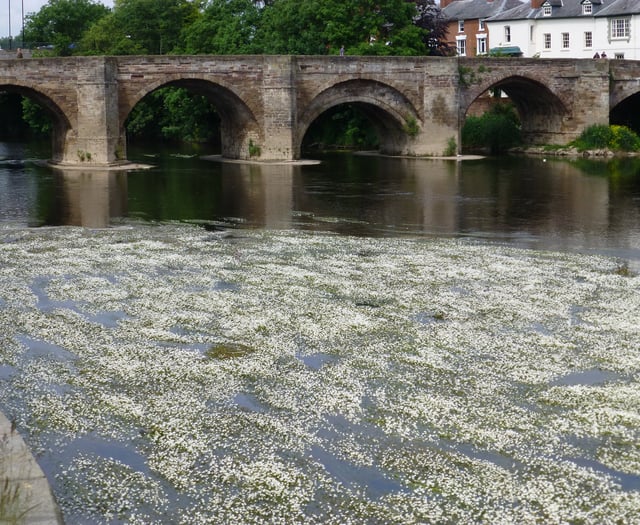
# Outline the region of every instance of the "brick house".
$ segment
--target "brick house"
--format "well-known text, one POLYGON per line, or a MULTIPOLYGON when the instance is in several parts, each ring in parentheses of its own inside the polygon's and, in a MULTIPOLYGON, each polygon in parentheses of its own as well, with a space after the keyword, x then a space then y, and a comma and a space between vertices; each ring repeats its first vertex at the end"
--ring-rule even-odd
POLYGON ((441 0, 440 7, 447 24, 446 42, 456 49, 458 56, 465 56, 472 57, 488 54, 492 46, 494 46, 493 39, 485 22, 486 19, 522 5, 522 0, 441 0))

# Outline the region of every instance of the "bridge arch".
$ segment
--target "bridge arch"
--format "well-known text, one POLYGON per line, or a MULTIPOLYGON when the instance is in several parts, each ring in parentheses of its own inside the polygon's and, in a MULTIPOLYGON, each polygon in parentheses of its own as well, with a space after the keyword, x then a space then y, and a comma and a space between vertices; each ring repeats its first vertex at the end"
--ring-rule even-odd
POLYGON ((41 91, 31 86, 11 83, 0 83, 0 91, 11 93, 15 93, 35 101, 39 105, 44 108, 47 115, 51 118, 52 128, 51 142, 52 148, 52 161, 57 162, 62 162, 65 158, 65 149, 70 142, 71 136, 74 133, 72 123, 60 104, 56 103, 53 98, 41 91))
POLYGON ((250 157, 250 142, 259 144, 263 141, 262 129, 257 120, 255 111, 230 87, 203 77, 168 75, 162 78, 146 85, 129 98, 127 103, 120 106, 120 129, 121 143, 126 141, 125 123, 133 108, 146 96, 160 88, 167 87, 174 87, 183 88, 193 94, 204 96, 216 109, 220 117, 222 156, 235 159, 250 157))
POLYGON ((625 98, 621 100, 618 100, 615 106, 611 106, 609 119, 610 124, 623 125, 640 134, 640 91, 629 95, 625 98))
POLYGON ((337 83, 321 91, 300 114, 294 136, 294 148, 299 155, 304 138, 312 123, 325 112, 339 105, 351 104, 361 111, 370 121, 380 141, 381 153, 398 154, 405 152, 410 138, 406 130, 410 123, 421 125, 420 115, 409 99, 403 94, 394 88, 384 83, 373 80, 359 79, 354 79, 337 83))
POLYGON ((472 103, 476 101, 482 94, 492 90, 498 89, 505 93, 513 103, 520 117, 522 136, 525 144, 549 144, 556 143, 559 137, 563 137, 565 119, 570 113, 570 104, 562 99, 560 95, 555 93, 541 81, 521 75, 511 75, 500 79, 495 79, 482 83, 470 90, 465 98, 465 103, 461 105, 461 118, 463 122, 472 103))

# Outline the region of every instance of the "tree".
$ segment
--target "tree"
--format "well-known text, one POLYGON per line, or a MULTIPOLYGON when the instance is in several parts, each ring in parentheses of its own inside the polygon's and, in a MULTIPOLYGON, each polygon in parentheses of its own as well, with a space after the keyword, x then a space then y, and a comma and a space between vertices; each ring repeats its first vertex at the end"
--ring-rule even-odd
POLYGON ((183 51, 187 54, 209 53, 214 54, 250 54, 262 52, 255 40, 261 13, 261 8, 252 0, 211 0, 202 13, 193 23, 183 31, 183 51))
POLYGON ((184 28, 190 26, 199 16, 201 5, 199 1, 179 0, 116 0, 112 14, 92 27, 85 35, 82 41, 82 52, 88 54, 166 54, 174 52, 181 47, 181 35, 184 28))
POLYGON ((455 51, 453 47, 447 43, 447 22, 444 17, 440 8, 435 2, 435 0, 407 0, 416 4, 417 14, 414 19, 414 24, 419 27, 425 30, 423 41, 428 50, 428 55, 445 56, 449 56, 455 51))
POLYGON ((62 56, 72 55, 74 49, 85 31, 93 24, 110 12, 108 8, 91 0, 48 0, 50 1, 37 12, 27 15, 25 19, 24 34, 24 42, 31 47, 49 45, 54 45, 54 54, 62 56))
POLYGON ((276 0, 273 5, 264 7, 262 21, 257 39, 265 53, 282 54, 315 54, 338 53, 339 48, 344 45, 348 54, 369 54, 420 55, 427 53, 423 41, 424 31, 413 24, 413 20, 417 13, 415 4, 402 0, 319 0, 315 2, 301 2, 297 0, 276 0))

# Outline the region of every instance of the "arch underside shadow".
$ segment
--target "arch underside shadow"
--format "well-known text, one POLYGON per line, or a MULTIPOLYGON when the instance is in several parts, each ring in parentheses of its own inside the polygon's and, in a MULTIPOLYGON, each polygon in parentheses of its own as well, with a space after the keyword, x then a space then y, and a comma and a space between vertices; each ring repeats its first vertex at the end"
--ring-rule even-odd
POLYGON ((61 163, 64 158, 66 145, 68 140, 68 136, 72 131, 71 123, 61 108, 49 97, 33 88, 24 86, 9 84, 0 84, 0 92, 15 93, 34 101, 43 108, 51 120, 52 126, 51 142, 52 154, 52 161, 61 163))
POLYGON ((220 118, 221 144, 222 156, 229 158, 236 159, 248 157, 249 143, 252 139, 259 144, 263 139, 260 127, 252 111, 237 95, 227 88, 208 80, 189 78, 170 80, 154 86, 139 97, 129 110, 128 114, 121 120, 122 124, 121 136, 126 136, 125 124, 128 117, 133 108, 138 103, 146 96, 159 89, 167 87, 184 88, 191 94, 205 97, 215 108, 220 118))
POLYGON ((513 76, 501 80, 485 88, 484 93, 490 90, 499 89, 504 92, 514 105, 520 118, 522 139, 527 144, 548 144, 561 142, 563 135, 563 124, 565 116, 569 113, 565 103, 547 87, 538 81, 519 76, 513 76))
POLYGON ((349 105, 359 110, 369 121, 379 141, 381 153, 398 155, 405 151, 409 138, 405 129, 410 120, 420 122, 419 115, 412 103, 402 94, 390 86, 376 81, 366 80, 350 80, 332 86, 320 93, 311 103, 305 112, 300 116, 297 128, 298 132, 294 138, 296 150, 299 154, 304 138, 312 123, 324 113, 338 106, 349 105))
POLYGON ((626 126, 640 135, 640 92, 637 93, 633 94, 622 100, 610 110, 610 124, 626 126))

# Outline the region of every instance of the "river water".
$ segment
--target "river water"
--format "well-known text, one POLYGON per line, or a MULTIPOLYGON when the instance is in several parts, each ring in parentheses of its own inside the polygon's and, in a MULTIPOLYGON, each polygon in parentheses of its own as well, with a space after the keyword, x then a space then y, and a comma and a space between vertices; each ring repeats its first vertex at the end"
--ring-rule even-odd
POLYGON ((37 161, 47 154, 34 145, 0 143, 0 409, 15 420, 45 470, 68 523, 444 523, 633 522, 640 503, 639 405, 640 401, 640 329, 640 164, 633 159, 597 162, 534 158, 511 158, 450 161, 333 154, 306 165, 254 165, 203 160, 197 152, 133 149, 129 157, 152 168, 119 172, 50 169, 37 161))
POLYGON ((328 231, 344 234, 383 236, 416 235, 439 236, 469 236, 535 248, 602 252, 638 260, 640 244, 640 159, 625 159, 610 162, 545 158, 513 158, 449 161, 385 158, 345 154, 327 155, 320 164, 301 166, 230 164, 203 160, 194 152, 133 149, 130 159, 152 165, 152 169, 129 172, 67 171, 39 167, 30 161, 43 155, 38 145, 0 144, 0 220, 37 226, 70 225, 105 227, 122 218, 136 218, 148 221, 204 221, 231 227, 328 231))

